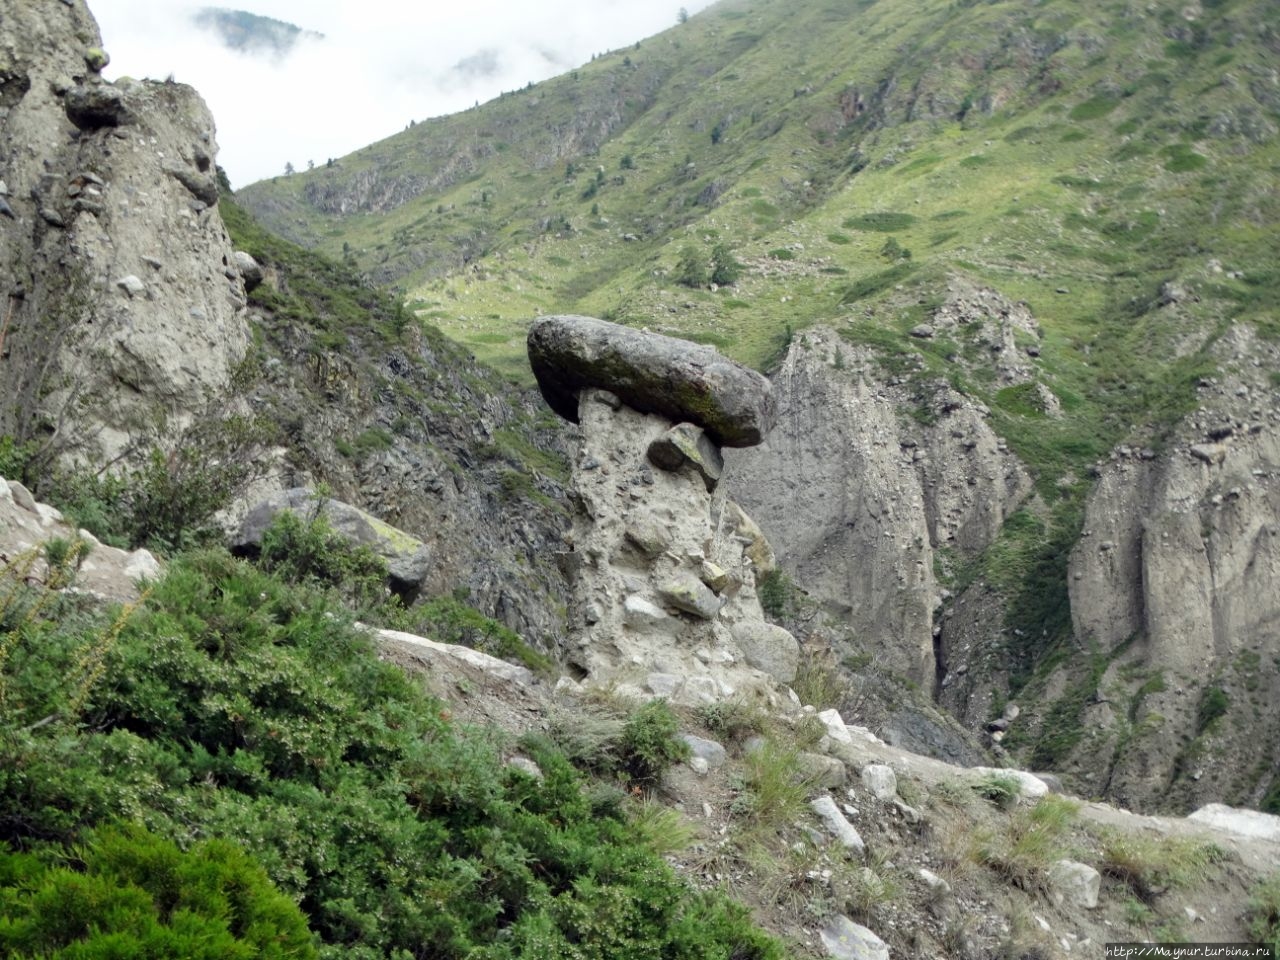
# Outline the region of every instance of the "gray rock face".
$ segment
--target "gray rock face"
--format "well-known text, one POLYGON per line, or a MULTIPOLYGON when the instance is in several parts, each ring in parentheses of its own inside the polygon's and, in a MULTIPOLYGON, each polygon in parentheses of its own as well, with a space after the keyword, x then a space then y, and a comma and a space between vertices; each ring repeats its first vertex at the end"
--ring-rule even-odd
POLYGON ((569 658, 590 684, 611 685, 627 695, 646 698, 654 693, 691 706, 734 696, 775 708, 783 704, 773 676, 753 663, 735 640, 735 630, 743 623, 761 623, 764 618, 755 589, 753 551, 761 553, 759 538, 741 535, 749 522, 739 509, 710 492, 697 471, 655 469, 647 456, 653 443, 673 428, 670 419, 637 411, 619 402, 616 394, 585 389, 580 402, 581 445, 572 467, 573 528, 566 540, 571 550, 565 557, 572 597, 569 607, 569 658))
POLYGON ((713 348, 581 316, 554 316, 535 319, 528 334, 529 358, 542 393, 553 410, 572 422, 579 422, 578 393, 587 387, 612 391, 633 409, 699 425, 721 446, 750 446, 760 443, 774 421, 773 393, 767 378, 723 357, 713 348))
POLYGON ((1088 714, 1087 733, 1070 768, 1082 793, 1100 793, 1105 783, 1122 802, 1182 811, 1210 801, 1259 804, 1269 785, 1251 774, 1259 745, 1280 735, 1280 676, 1259 666, 1280 657, 1280 395, 1268 373, 1280 367, 1280 349, 1240 326, 1214 345, 1221 376, 1200 384, 1198 409, 1176 428, 1172 443, 1158 456, 1122 448, 1101 466, 1099 481, 1087 504, 1082 534, 1069 559, 1068 585, 1075 636, 1110 653, 1136 637, 1108 671, 1099 688, 1099 700, 1120 703, 1134 696, 1143 678, 1159 676, 1165 681, 1142 695, 1132 724, 1140 736, 1112 758, 1113 746, 1125 737, 1131 718, 1101 702, 1088 714), (1226 716, 1210 730, 1201 729, 1198 713, 1206 688, 1217 685, 1225 697, 1226 716), (1178 764, 1183 744, 1199 736, 1213 765, 1178 764))
POLYGON ((930 687, 935 677, 933 613, 941 598, 933 574, 935 550, 943 546, 962 555, 973 555, 995 539, 1003 522, 1031 492, 1030 478, 995 435, 980 407, 942 386, 932 400, 930 424, 921 425, 901 414, 920 402, 901 388, 886 384, 882 370, 830 330, 816 327, 798 336, 774 381, 780 401, 778 425, 762 445, 750 450, 726 451, 726 485, 760 525, 777 550, 779 565, 828 609, 844 618, 857 636, 878 638, 876 656, 890 669, 930 687), (844 361, 838 370, 829 359, 838 353, 844 361))
POLYGON ((191 423, 227 386, 248 345, 244 289, 239 277, 225 275, 233 252, 217 210, 170 175, 171 169, 211 181, 217 148, 212 117, 194 89, 177 83, 105 82, 85 62, 85 51, 100 44, 97 27, 85 5, 13 0, 0 20, 0 71, 6 92, 24 91, 18 99, 0 104, 0 155, 13 219, 0 221, 0 275, 12 314, 5 343, 9 365, 0 387, 0 433, 15 433, 16 421, 62 423, 59 442, 66 455, 101 464, 115 458, 145 426, 162 419, 174 433, 191 423), (121 289, 115 281, 130 276, 144 286, 121 289))

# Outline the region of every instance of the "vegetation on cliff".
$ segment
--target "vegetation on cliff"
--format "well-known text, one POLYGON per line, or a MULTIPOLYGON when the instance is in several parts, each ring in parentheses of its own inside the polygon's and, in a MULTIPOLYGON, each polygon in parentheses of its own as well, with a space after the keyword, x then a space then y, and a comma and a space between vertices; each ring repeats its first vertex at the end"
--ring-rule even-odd
MULTIPOLYGON (((320 957, 584 957, 640 955, 696 960, 781 957, 777 945, 750 926, 743 911, 719 895, 694 892, 632 828, 626 780, 586 780, 548 739, 531 735, 517 744, 490 731, 462 727, 404 671, 383 662, 341 604, 333 570, 351 587, 348 561, 289 565, 276 551, 273 573, 211 549, 178 555, 138 607, 101 611, 72 595, 25 583, 12 566, 0 582, 0 840, 0 942, 32 955, 107 956, 121 944, 156 943, 161 955, 211 955, 173 947, 205 934, 229 956, 302 957, 314 955, 293 904, 300 906, 320 957), (503 761, 516 749, 537 763, 540 777, 503 761)), ((637 715, 619 753, 619 773, 648 777, 682 753, 669 721, 637 715)))

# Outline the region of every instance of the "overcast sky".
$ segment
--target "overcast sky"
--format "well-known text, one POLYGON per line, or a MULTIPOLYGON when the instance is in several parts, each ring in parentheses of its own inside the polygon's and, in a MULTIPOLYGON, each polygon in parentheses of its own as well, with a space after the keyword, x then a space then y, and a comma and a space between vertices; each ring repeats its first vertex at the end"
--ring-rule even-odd
POLYGON ((174 78, 197 88, 212 108, 217 125, 221 164, 236 187, 283 172, 286 161, 300 169, 345 154, 403 129, 409 122, 449 113, 563 72, 591 59, 591 54, 628 45, 674 25, 682 5, 692 14, 710 5, 711 0, 421 0, 252 0, 225 4, 325 34, 325 39, 301 42, 283 59, 230 51, 210 32, 193 27, 191 15, 214 0, 89 0, 111 59, 107 77, 174 78), (492 66, 492 72, 457 68, 467 62, 492 66))

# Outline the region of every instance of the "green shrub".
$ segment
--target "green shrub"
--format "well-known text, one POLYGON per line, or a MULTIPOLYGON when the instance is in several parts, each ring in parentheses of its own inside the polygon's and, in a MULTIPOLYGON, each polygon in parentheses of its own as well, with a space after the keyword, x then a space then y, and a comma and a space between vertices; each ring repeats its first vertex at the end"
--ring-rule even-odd
POLYGON ((258 958, 309 960, 317 955, 303 914, 292 900, 273 888, 263 869, 235 846, 220 840, 203 841, 184 853, 175 844, 138 828, 92 832, 74 852, 57 857, 68 864, 60 867, 43 847, 37 855, 0 851, 0 954, 7 956, 53 956, 70 958, 171 957, 243 960, 258 958))
MULTIPOLYGON (((65 701, 64 680, 86 638, 102 631, 110 615, 72 613, 52 603, 35 631, 24 631, 4 670, 7 695, 0 707, 0 838, 19 845, 83 841, 88 830, 112 819, 138 822, 166 840, 233 836, 281 891, 300 906, 326 960, 400 960, 430 946, 432 959, 612 956, 781 960, 781 949, 717 893, 696 893, 659 858, 629 821, 617 790, 592 789, 548 740, 531 738, 523 747, 544 773, 540 780, 504 765, 496 738, 454 727, 443 705, 423 694, 416 679, 380 660, 367 634, 354 629, 318 576, 294 585, 218 549, 177 556, 143 607, 124 624, 79 722, 39 722, 65 701)), ((627 721, 620 757, 638 775, 650 776, 685 755, 671 712, 661 703, 643 708, 627 721)))
POLYGON ((732 811, 743 819, 748 828, 773 833, 803 818, 814 782, 802 772, 798 747, 771 737, 761 746, 745 755, 742 788, 732 803, 732 811))
POLYGON ((621 741, 623 765, 633 780, 642 783, 656 782, 666 768, 689 758, 690 748, 679 736, 679 720, 664 700, 652 700, 632 714, 623 727, 621 741))
POLYGON ((1077 121, 1098 119, 1108 115, 1119 106, 1120 102, 1118 98, 1104 94, 1100 94, 1076 105, 1069 113, 1070 118, 1077 121))
POLYGON ((895 232, 907 229, 916 221, 915 216, 906 213, 890 212, 874 212, 848 218, 843 221, 843 226, 848 229, 879 232, 895 232))
POLYGON ((1275 873, 1257 884, 1251 892, 1248 902, 1247 914, 1249 922, 1249 932, 1254 941, 1270 947, 1273 958, 1280 957, 1280 873, 1275 873))
POLYGON ((1052 862, 1068 855, 1064 837, 1077 816, 1079 804, 1067 798, 1048 796, 1032 807, 1016 811, 1001 828, 980 830, 973 837, 973 852, 976 859, 1026 890, 1041 885, 1052 862))
POLYGON ((909 262, 901 262, 892 267, 865 277, 851 284, 844 292, 840 301, 842 305, 847 305, 872 296, 897 284, 906 279, 914 271, 914 265, 909 262))
POLYGON ((263 421, 235 416, 197 420, 172 446, 153 446, 137 466, 112 474, 77 472, 55 474, 47 496, 77 524, 109 544, 125 547, 145 546, 165 551, 216 541, 223 535, 213 520, 251 481, 262 475, 266 467, 264 452, 274 430, 263 421))
POLYGON ((783 617, 788 611, 794 599, 794 586, 788 574, 776 568, 761 575, 757 583, 757 591, 761 605, 765 613, 776 619, 783 617))
POLYGON ((754 735, 763 733, 769 717, 760 708, 740 699, 717 700, 701 707, 697 711, 698 718, 714 736, 732 742, 741 742, 754 735))
POLYGON ((711 255, 711 265, 710 282, 722 286, 731 286, 740 278, 743 268, 728 245, 722 243, 714 246, 711 255))
POLYGON ((687 246, 682 251, 673 274, 673 278, 677 284, 696 289, 706 287, 710 280, 710 273, 707 266, 706 260, 700 251, 691 246, 687 246))
POLYGON ((1193 151, 1187 144, 1174 144, 1165 147, 1163 151, 1166 157, 1164 165, 1168 171, 1178 173, 1189 172, 1201 169, 1207 165, 1208 161, 1206 157, 1193 151))
POLYGON ((399 629, 426 635, 441 642, 465 646, 508 660, 518 662, 535 671, 549 676, 554 670, 551 660, 530 646, 513 630, 474 609, 455 597, 446 595, 434 598, 414 606, 393 620, 392 625, 399 629))
POLYGON ((977 794, 990 802, 1000 809, 1007 810, 1015 806, 1021 794, 1021 784, 1019 779, 1011 774, 989 773, 971 787, 977 794))
POLYGON ((1167 889, 1181 889, 1205 880, 1210 867, 1223 861, 1227 855, 1225 850, 1213 843, 1193 838, 1171 837, 1151 837, 1110 831, 1102 838, 1103 856, 1099 871, 1124 882, 1144 901, 1150 902, 1155 894, 1167 889))
POLYGON ((281 512, 263 534, 258 563, 266 570, 291 583, 336 588, 343 598, 355 606, 362 607, 381 601, 385 595, 386 563, 366 546, 355 547, 345 538, 334 532, 325 517, 318 513, 305 520, 292 512, 281 512))
POLYGON ((0 479, 24 481, 26 469, 32 458, 37 453, 38 444, 34 441, 20 443, 11 435, 0 436, 0 479))
POLYGON ((1227 713, 1229 706, 1229 699, 1223 688, 1216 686, 1212 686, 1205 689, 1202 695, 1197 712, 1197 734, 1204 733, 1214 722, 1227 713))

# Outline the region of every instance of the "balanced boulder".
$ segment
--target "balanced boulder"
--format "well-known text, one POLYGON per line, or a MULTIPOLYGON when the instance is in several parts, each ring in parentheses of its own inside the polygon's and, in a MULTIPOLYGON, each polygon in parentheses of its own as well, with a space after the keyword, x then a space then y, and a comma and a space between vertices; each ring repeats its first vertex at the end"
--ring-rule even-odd
POLYGON ((714 348, 582 316, 552 316, 536 319, 528 332, 528 356, 543 396, 555 411, 570 422, 579 423, 578 392, 588 387, 611 391, 632 409, 698 425, 720 446, 744 447, 759 444, 773 424, 775 413, 771 384, 764 376, 722 356, 714 348))

